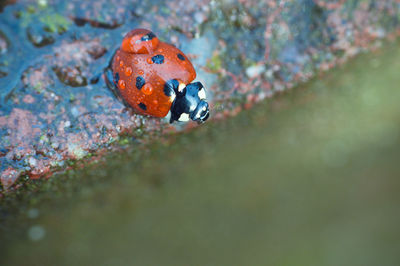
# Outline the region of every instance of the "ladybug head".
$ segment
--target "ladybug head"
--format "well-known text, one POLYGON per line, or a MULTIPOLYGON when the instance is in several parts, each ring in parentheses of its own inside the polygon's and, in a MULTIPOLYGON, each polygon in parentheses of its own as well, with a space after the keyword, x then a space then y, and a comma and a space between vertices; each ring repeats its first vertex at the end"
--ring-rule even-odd
POLYGON ((202 123, 208 119, 209 115, 209 107, 206 101, 206 97, 205 90, 203 86, 200 82, 194 82, 185 86, 182 82, 178 85, 176 84, 174 89, 176 92, 176 96, 171 108, 171 113, 170 124, 174 121, 188 121, 190 117, 190 119, 199 123, 202 123))

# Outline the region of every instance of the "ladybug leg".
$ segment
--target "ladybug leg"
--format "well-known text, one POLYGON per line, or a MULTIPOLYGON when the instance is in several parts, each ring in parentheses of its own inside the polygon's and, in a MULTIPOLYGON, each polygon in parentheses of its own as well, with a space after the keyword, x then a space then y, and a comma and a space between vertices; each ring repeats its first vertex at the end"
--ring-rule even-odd
POLYGON ((122 99, 119 94, 119 92, 117 86, 119 79, 119 74, 117 73, 114 74, 112 70, 112 65, 113 59, 117 51, 117 49, 115 49, 114 52, 111 53, 111 58, 110 56, 109 62, 107 67, 103 69, 104 77, 105 82, 107 86, 118 98, 122 99))
POLYGON ((97 73, 91 77, 89 81, 90 81, 90 84, 94 84, 98 83, 98 82, 100 79, 102 75, 101 71, 100 73, 97 73))
POLYGON ((117 73, 113 74, 113 73, 112 69, 108 68, 104 70, 104 78, 107 86, 120 101, 122 101, 125 106, 130 106, 120 94, 118 89, 117 86, 119 79, 119 74, 117 73))
POLYGON ((209 106, 207 102, 203 100, 201 100, 195 110, 191 113, 190 118, 200 124, 201 123, 205 122, 209 117, 209 106))
POLYGON ((188 84, 194 87, 193 90, 198 89, 197 94, 200 99, 200 100, 204 100, 206 99, 206 95, 205 90, 201 82, 196 82, 194 83, 188 84))
POLYGON ((119 90, 117 90, 117 84, 119 79, 119 75, 117 72, 114 76, 113 73, 113 72, 110 68, 106 68, 108 69, 105 69, 104 74, 105 81, 108 87, 115 93, 119 90))

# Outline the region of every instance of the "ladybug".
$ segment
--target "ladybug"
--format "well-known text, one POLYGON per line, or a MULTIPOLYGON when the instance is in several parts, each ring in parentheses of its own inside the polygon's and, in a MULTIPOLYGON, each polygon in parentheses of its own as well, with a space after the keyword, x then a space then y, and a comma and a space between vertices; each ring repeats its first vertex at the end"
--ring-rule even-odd
POLYGON ((201 123, 207 120, 209 116, 209 108, 204 87, 200 82, 196 82, 190 83, 196 78, 196 73, 192 64, 185 54, 177 48, 170 44, 160 41, 152 31, 145 29, 135 29, 126 34, 119 49, 115 53, 111 62, 112 76, 113 83, 118 93, 129 106, 139 113, 159 117, 164 117, 170 112, 170 123, 177 121, 189 121, 189 119, 201 123))

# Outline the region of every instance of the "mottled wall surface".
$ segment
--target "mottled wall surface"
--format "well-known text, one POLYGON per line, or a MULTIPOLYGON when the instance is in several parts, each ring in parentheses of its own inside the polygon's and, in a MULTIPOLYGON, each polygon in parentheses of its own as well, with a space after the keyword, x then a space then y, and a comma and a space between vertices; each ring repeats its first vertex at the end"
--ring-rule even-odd
POLYGON ((132 140, 141 141, 149 136, 156 137, 163 133, 190 128, 195 124, 169 126, 167 119, 161 120, 134 114, 131 109, 124 106, 106 86, 102 74, 125 33, 134 28, 141 27, 152 29, 162 40, 173 43, 191 57, 198 74, 198 79, 207 86, 211 107, 211 119, 221 119, 233 115, 257 102, 311 78, 318 72, 327 70, 361 52, 378 47, 382 39, 396 37, 400 32, 400 3, 395 0, 334 1, 314 0, 286 1, 271 0, 177 1, 118 1, 108 0, 90 1, 27 0, 0 2, 4 5, 0 15, 0 175, 1 190, 13 188, 12 184, 49 175, 55 171, 64 169, 77 160, 86 160, 113 150, 132 140))

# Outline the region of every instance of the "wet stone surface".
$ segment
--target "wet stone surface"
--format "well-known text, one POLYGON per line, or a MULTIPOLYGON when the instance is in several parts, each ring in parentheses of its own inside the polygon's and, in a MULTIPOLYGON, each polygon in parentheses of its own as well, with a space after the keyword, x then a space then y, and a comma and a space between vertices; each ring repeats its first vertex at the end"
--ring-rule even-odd
POLYGON ((158 1, 118 1, 110 0, 90 1, 26 0, 22 1, 2 1, 0 19, 0 196, 15 191, 28 180, 37 178, 50 177, 52 173, 71 167, 77 160, 87 161, 117 149, 130 142, 144 142, 170 132, 192 128, 196 124, 169 125, 167 119, 162 120, 135 114, 130 108, 123 105, 107 87, 103 77, 103 72, 126 32, 134 28, 141 27, 152 29, 160 39, 174 44, 190 57, 198 73, 198 79, 207 87, 211 110, 211 120, 221 119, 234 115, 255 103, 311 78, 318 72, 328 70, 361 52, 379 47, 382 39, 395 38, 400 32, 399 21, 400 7, 396 0, 338 1, 309 0, 293 1, 260 1, 256 0, 238 1, 158 1))

